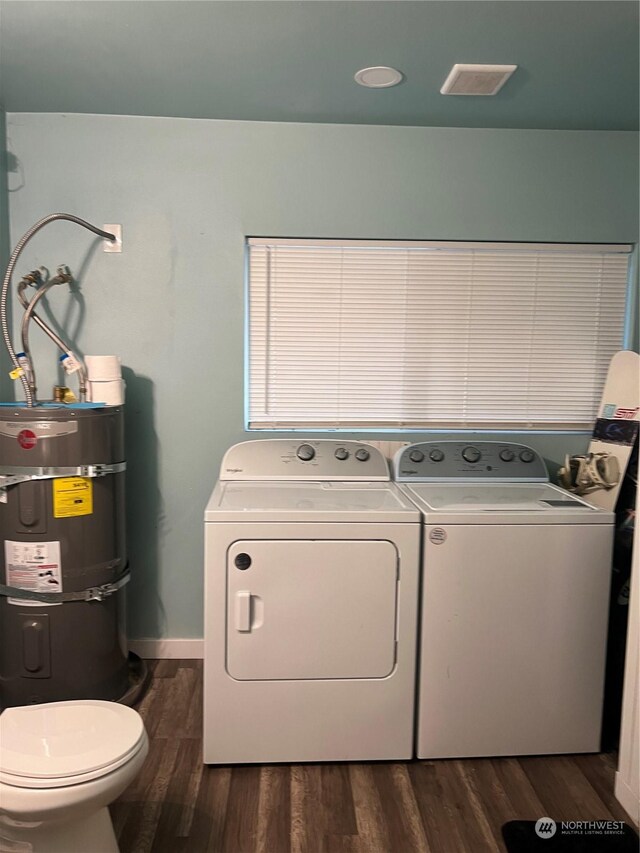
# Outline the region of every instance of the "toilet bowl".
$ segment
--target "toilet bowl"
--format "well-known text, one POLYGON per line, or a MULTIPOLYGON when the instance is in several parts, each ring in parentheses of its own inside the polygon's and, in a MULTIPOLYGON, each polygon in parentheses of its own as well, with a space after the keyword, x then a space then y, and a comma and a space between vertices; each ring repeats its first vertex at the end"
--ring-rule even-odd
POLYGON ((128 786, 142 767, 148 751, 148 739, 141 716, 129 707, 101 700, 74 700, 6 709, 0 716, 0 852, 17 853, 119 853, 109 813, 108 807, 128 786))

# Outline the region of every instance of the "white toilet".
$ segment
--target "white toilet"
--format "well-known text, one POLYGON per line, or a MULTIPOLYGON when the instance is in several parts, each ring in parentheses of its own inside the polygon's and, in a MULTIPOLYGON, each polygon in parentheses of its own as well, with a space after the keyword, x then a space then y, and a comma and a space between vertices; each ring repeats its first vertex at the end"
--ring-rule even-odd
POLYGON ((148 739, 142 719, 134 709, 116 703, 97 700, 75 700, 6 709, 0 716, 0 852, 21 853, 117 853, 118 849, 108 807, 128 786, 142 767, 148 751, 148 739))

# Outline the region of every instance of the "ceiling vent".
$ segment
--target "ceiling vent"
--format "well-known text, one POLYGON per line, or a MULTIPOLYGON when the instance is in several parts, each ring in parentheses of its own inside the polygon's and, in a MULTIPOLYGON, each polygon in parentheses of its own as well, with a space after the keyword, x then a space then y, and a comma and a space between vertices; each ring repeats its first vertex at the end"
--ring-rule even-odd
POLYGON ((443 95, 469 95, 482 96, 495 95, 502 87, 516 69, 518 65, 459 64, 455 63, 440 91, 443 95))

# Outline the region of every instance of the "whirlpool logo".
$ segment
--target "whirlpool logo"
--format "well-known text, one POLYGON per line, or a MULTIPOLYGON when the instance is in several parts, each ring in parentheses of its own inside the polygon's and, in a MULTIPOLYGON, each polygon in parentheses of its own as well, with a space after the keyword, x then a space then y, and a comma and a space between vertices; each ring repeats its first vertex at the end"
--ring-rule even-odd
POLYGON ((552 819, 548 817, 543 817, 538 819, 535 825, 535 832, 539 837, 547 839, 552 837, 555 835, 557 828, 556 822, 552 819))

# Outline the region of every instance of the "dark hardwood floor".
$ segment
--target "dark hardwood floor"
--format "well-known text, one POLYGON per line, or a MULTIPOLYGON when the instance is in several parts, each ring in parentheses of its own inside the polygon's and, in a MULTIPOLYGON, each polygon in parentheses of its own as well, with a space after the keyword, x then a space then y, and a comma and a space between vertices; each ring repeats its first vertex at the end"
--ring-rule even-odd
POLYGON ((615 755, 601 755, 375 763, 214 767, 201 764, 202 661, 150 661, 153 682, 139 707, 151 740, 149 756, 140 776, 110 809, 122 853, 304 853, 489 853, 503 850, 501 824, 513 819, 534 820, 546 815, 558 820, 630 820, 613 795, 615 755))

